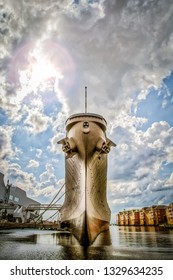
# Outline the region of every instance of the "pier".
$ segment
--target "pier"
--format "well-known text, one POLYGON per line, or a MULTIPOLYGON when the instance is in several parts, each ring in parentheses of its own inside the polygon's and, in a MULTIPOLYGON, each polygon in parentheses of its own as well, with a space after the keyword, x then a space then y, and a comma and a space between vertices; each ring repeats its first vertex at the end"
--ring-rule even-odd
POLYGON ((60 223, 61 222, 36 222, 27 222, 21 223, 5 221, 0 221, 0 230, 9 229, 24 229, 28 228, 39 229, 56 230, 61 230, 60 223))

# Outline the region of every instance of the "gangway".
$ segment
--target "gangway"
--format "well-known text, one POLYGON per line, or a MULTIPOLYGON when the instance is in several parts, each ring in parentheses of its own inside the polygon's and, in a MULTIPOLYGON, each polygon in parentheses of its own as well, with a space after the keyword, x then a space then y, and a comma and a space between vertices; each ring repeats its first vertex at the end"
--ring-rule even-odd
POLYGON ((11 209, 14 210, 18 207, 17 206, 16 204, 12 204, 8 203, 9 204, 3 203, 1 203, 0 206, 0 210, 10 209, 11 211, 11 209))
POLYGON ((60 210, 62 206, 61 204, 52 204, 54 205, 46 204, 31 204, 25 209, 29 211, 40 210, 60 210))

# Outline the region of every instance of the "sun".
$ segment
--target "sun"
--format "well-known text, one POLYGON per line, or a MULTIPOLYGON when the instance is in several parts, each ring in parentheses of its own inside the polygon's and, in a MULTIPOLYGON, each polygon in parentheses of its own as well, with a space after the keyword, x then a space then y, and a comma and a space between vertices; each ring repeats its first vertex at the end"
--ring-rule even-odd
POLYGON ((29 100, 24 98, 33 94, 39 96, 37 97, 42 98, 42 95, 53 93, 59 99, 61 95, 66 96, 71 93, 70 92, 71 87, 73 86, 76 78, 76 65, 71 54, 70 54, 69 50, 62 46, 56 41, 48 39, 46 40, 40 39, 33 43, 33 41, 21 44, 14 52, 9 63, 7 74, 7 81, 14 93, 11 97, 11 102, 18 103, 22 103, 24 99, 25 101, 29 100))
POLYGON ((31 92, 35 93, 39 91, 45 91, 49 89, 54 89, 55 85, 57 86, 57 84, 63 77, 63 76, 59 67, 50 60, 49 56, 48 56, 43 52, 41 48, 35 48, 34 50, 29 53, 28 52, 28 57, 27 59, 28 63, 26 68, 24 70, 20 70, 19 73, 19 82, 21 89, 21 91, 25 91, 25 94, 31 92))

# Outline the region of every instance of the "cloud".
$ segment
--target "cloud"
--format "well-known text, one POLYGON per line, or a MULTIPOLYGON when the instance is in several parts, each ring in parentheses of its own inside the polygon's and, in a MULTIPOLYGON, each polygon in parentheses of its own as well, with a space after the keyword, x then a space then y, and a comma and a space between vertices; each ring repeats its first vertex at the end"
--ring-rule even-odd
POLYGON ((47 130, 50 119, 37 109, 28 112, 28 115, 24 123, 26 124, 27 130, 34 134, 40 133, 46 130, 47 130))
POLYGON ((49 204, 53 198, 54 199, 53 203, 63 203, 64 197, 64 188, 62 187, 64 184, 64 179, 59 179, 61 180, 57 180, 56 184, 49 184, 43 188, 40 188, 36 190, 36 191, 32 193, 33 196, 38 199, 38 198, 47 203, 49 200, 49 204))
POLYGON ((45 197, 52 197, 52 194, 55 194, 56 191, 54 186, 53 185, 49 185, 51 186, 48 186, 38 191, 37 192, 37 196, 41 196, 41 195, 45 197))
POLYGON ((65 137, 65 128, 66 114, 62 111, 63 112, 59 112, 52 124, 52 131, 54 132, 54 136, 51 138, 50 139, 50 145, 48 146, 48 150, 52 152, 50 153, 58 154, 62 153, 62 149, 61 145, 58 145, 57 142, 65 137))
POLYGON ((57 133, 56 136, 55 135, 52 139, 51 137, 50 144, 48 147, 49 150, 53 153, 57 154, 61 154, 62 152, 62 147, 59 143, 58 145, 57 142, 64 138, 65 134, 64 136, 64 133, 60 134, 62 133, 57 133))
POLYGON ((173 190, 173 174, 172 172, 170 176, 165 182, 165 186, 167 187, 171 187, 173 190))
POLYGON ((138 206, 145 205, 146 201, 153 200, 154 204, 165 193, 165 203, 169 202, 168 196, 166 200, 166 192, 172 189, 172 174, 169 178, 163 179, 159 179, 161 172, 163 162, 170 163, 170 154, 172 154, 172 148, 173 130, 167 122, 160 121, 152 124, 146 132, 135 128, 132 130, 117 127, 117 135, 118 139, 116 148, 112 150, 109 156, 109 173, 110 181, 108 185, 109 199, 111 202, 112 208, 119 205, 118 201, 122 199, 122 201, 126 200, 126 206, 138 206))
POLYGON ((104 4, 103 6, 104 0, 98 1, 99 2, 82 0, 80 2, 80 4, 74 2, 64 1, 65 3, 62 4, 64 14, 71 18, 76 19, 78 22, 83 21, 81 22, 85 21, 85 25, 82 28, 85 30, 91 29, 95 24, 99 20, 105 17, 104 8, 104 4))
POLYGON ((4 158, 12 156, 14 154, 12 149, 11 140, 13 132, 13 128, 6 126, 2 127, 0 127, 0 159, 3 160, 4 158))
POLYGON ((55 182, 56 180, 55 174, 53 173, 55 173, 54 166, 53 168, 52 164, 47 163, 46 166, 46 171, 41 174, 40 175, 39 177, 41 182, 45 184, 48 182, 50 183, 51 182, 55 182))
MULTIPOLYGON (((20 164, 14 163, 13 164, 9 164, 8 167, 6 174, 6 178, 9 179, 12 184, 26 191, 28 196, 33 198, 37 200, 40 200, 46 203, 51 201, 49 199, 54 197, 58 192, 64 183, 64 179, 57 179, 54 174, 54 169, 52 165, 50 164, 46 164, 46 171, 41 174, 40 177, 40 181, 37 180, 33 173, 29 173, 25 171, 22 170, 20 164)), ((32 168, 35 164, 36 166, 36 161, 32 160, 29 161, 32 165, 32 168)), ((64 190, 62 188, 62 190, 56 199, 59 199, 62 194, 63 194, 64 190)), ((62 196, 61 201, 62 204, 64 198, 62 196)))
POLYGON ((36 179, 33 173, 29 173, 22 170, 20 164, 16 163, 11 163, 10 165, 9 163, 8 169, 6 173, 8 178, 12 183, 14 185, 20 187, 20 188, 25 190, 25 191, 29 192, 33 191, 36 185, 36 179))
MULTIPOLYGON (((64 1, 62 3, 55 1, 51 1, 48 6, 44 1, 21 2, 20 6, 16 8, 12 0, 4 4, 4 10, 13 19, 8 22, 9 33, 14 35, 6 37, 11 41, 11 45, 15 44, 15 48, 21 48, 23 41, 31 40, 43 40, 55 38, 66 46, 76 64, 77 85, 72 91, 72 95, 75 94, 75 98, 68 95, 63 100, 72 113, 77 111, 75 100, 79 101, 79 108, 83 109, 83 103, 82 92, 86 84, 88 85, 89 99, 88 97, 89 109, 94 112, 98 109, 100 113, 104 111, 105 101, 108 106, 104 116, 112 122, 117 116, 121 121, 121 111, 128 112, 131 106, 130 100, 135 92, 141 96, 141 92, 146 92, 144 99, 147 94, 147 89, 152 86, 159 87, 163 77, 169 74, 173 66, 172 59, 172 37, 171 21, 172 7, 168 1, 165 1, 163 6, 162 1, 145 1, 142 3, 139 1, 113 1, 102 1, 94 2, 82 1, 78 4, 74 2, 64 1), (22 10, 23 17, 20 16, 22 10), (20 18, 19 22, 16 21, 20 18)), ((64 86, 60 85, 60 90, 64 93, 64 86)), ((54 60, 59 56, 53 54, 54 60)), ((66 81, 68 72, 64 77, 66 81)), ((3 45, 6 48, 7 43, 3 45)), ((59 49, 61 53, 63 49, 59 49)))
POLYGON ((31 168, 38 168, 39 166, 39 162, 35 160, 30 160, 28 166, 26 167, 31 168))
MULTIPOLYGON (((145 90, 152 86, 159 87, 162 78, 169 74, 172 67, 171 60, 169 60, 169 65, 163 67, 164 59, 161 55, 160 46, 165 46, 164 55, 167 51, 170 57, 172 55, 171 28, 165 38, 161 36, 165 23, 165 18, 169 19, 169 24, 171 24, 171 9, 167 11, 168 1, 163 6, 161 1, 157 1, 157 5, 148 4, 145 1, 144 5, 139 2, 125 1, 120 5, 120 1, 106 1, 102 4, 104 8, 104 18, 100 19, 87 31, 82 30, 85 25, 85 19, 90 17, 89 11, 93 8, 88 5, 88 15, 86 12, 86 18, 82 17, 79 25, 77 21, 71 21, 65 18, 63 22, 65 21, 66 32, 63 37, 70 45, 75 58, 81 63, 78 70, 79 78, 82 82, 79 89, 81 91, 83 81, 87 82, 90 94, 90 110, 95 111, 96 103, 99 111, 103 113, 104 103, 106 101, 108 110, 105 113, 108 120, 111 116, 119 115, 123 108, 127 111, 130 107, 126 105, 128 98, 133 96, 133 94, 141 90, 145 90), (78 31, 69 33, 73 28, 78 31), (160 9, 164 19, 160 18, 160 9), (171 40, 168 42, 168 36, 171 40), (153 20, 152 14, 155 15, 153 20), (80 36, 80 43, 78 39, 80 36)), ((69 107, 75 110, 75 103, 71 103, 69 107)), ((78 92, 77 93, 80 99, 80 106, 82 109, 82 100, 78 92)))
POLYGON ((39 158, 40 158, 42 154, 42 150, 40 149, 36 149, 36 157, 39 158))
POLYGON ((111 157, 112 165, 116 165, 118 169, 117 171, 124 171, 128 173, 128 170, 134 174, 134 171, 137 172, 137 168, 149 168, 153 173, 157 172, 160 165, 163 161, 169 162, 170 154, 172 150, 172 144, 173 130, 167 122, 160 121, 152 124, 146 132, 139 130, 133 126, 133 129, 130 129, 121 127, 117 127, 115 133, 113 137, 117 138, 117 141, 114 141, 118 144, 116 148, 112 150, 112 155, 111 157))

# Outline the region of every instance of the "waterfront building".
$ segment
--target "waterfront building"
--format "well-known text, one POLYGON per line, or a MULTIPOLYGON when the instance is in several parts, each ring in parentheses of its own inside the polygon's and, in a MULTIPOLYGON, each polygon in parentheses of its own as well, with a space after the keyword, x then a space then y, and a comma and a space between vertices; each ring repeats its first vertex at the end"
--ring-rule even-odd
MULTIPOLYGON (((163 205, 153 205, 153 206, 145 208, 144 210, 143 221, 141 218, 141 223, 140 223, 142 226, 142 223, 149 226, 154 225, 158 225, 163 224, 166 220, 165 208, 167 208, 163 205)), ((142 214, 141 215, 142 217, 142 214)))
POLYGON ((146 219, 145 215, 146 217, 145 210, 148 208, 146 207, 142 207, 144 208, 140 209, 139 214, 139 223, 142 227, 143 226, 146 224, 146 219))
POLYGON ((123 226, 125 225, 125 211, 121 211, 123 212, 119 212, 118 215, 118 225, 123 226))
POLYGON ((173 203, 170 203, 169 206, 163 205, 155 205, 148 207, 144 207, 141 209, 134 209, 126 211, 125 210, 118 213, 118 225, 124 225, 126 226, 131 225, 152 226, 156 226, 164 224, 173 225, 173 203))
POLYGON ((128 226, 129 224, 129 211, 125 211, 124 216, 125 216, 124 219, 124 225, 128 226))
POLYGON ((154 210, 153 207, 147 207, 147 209, 146 207, 144 211, 145 217, 145 225, 146 225, 150 226, 155 224, 154 210))
POLYGON ((154 210, 155 221, 155 225, 157 225, 164 224, 166 221, 166 206, 164 205, 156 205, 158 206, 153 206, 154 210))
POLYGON ((127 225, 139 225, 140 223, 139 214, 139 210, 137 209, 132 209, 134 210, 130 210, 129 213, 129 224, 127 225))
POLYGON ((167 205, 165 212, 168 226, 169 225, 173 225, 173 203, 172 203, 170 204, 169 205, 168 207, 167 205))
POLYGON ((31 204, 35 204, 39 205, 40 203, 28 197, 25 191, 20 188, 16 186, 14 186, 8 182, 7 181, 7 185, 5 185, 4 180, 4 174, 0 172, 0 199, 1 203, 9 203, 12 205, 18 205, 26 207, 31 204))
POLYGON ((145 213, 143 209, 141 209, 139 213, 139 222, 141 226, 145 225, 145 213))
POLYGON ((37 211, 34 210, 26 211, 26 208, 30 205, 40 205, 40 203, 28 197, 25 191, 18 187, 14 186, 7 181, 7 185, 5 185, 4 178, 4 174, 0 172, 0 219, 6 219, 10 221, 17 220, 24 222, 24 220, 28 220, 33 216, 37 215, 37 211))
POLYGON ((26 191, 25 191, 18 187, 14 186, 12 186, 10 190, 9 203, 11 203, 22 206, 27 207, 31 204, 41 205, 40 204, 40 203, 32 199, 27 196, 26 191))

